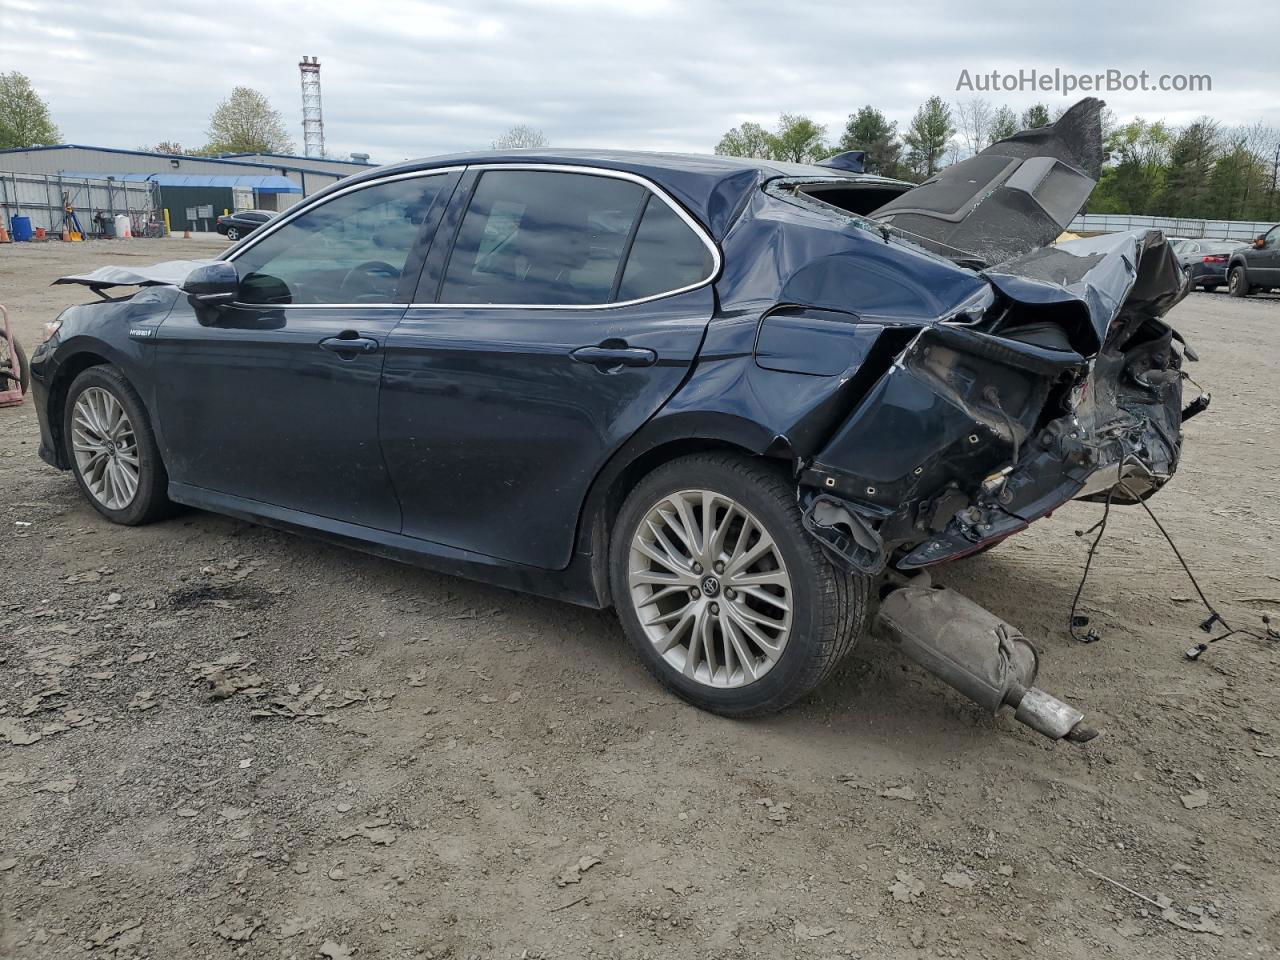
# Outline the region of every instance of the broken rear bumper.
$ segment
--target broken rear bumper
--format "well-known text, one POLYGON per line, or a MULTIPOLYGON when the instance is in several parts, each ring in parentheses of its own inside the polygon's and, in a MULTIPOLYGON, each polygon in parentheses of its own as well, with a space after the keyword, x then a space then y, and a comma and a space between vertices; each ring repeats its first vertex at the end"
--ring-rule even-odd
POLYGON ((800 476, 807 527, 847 569, 876 574, 888 563, 906 571, 954 559, 1014 534, 1071 499, 1106 499, 1128 503, 1149 496, 1170 479, 1179 461, 1183 418, 1205 408, 1207 397, 1184 412, 1182 367, 1187 354, 1175 332, 1157 316, 1183 293, 1177 266, 1160 234, 1110 238, 1110 246, 1078 256, 1054 250, 1054 269, 1078 267, 1077 287, 1055 285, 1058 292, 1075 292, 1075 306, 1030 274, 991 278, 1004 292, 1034 280, 1039 303, 1016 300, 1006 292, 982 320, 972 324, 939 323, 921 330, 800 476), (1117 273, 1127 262, 1140 264, 1138 270, 1117 273))

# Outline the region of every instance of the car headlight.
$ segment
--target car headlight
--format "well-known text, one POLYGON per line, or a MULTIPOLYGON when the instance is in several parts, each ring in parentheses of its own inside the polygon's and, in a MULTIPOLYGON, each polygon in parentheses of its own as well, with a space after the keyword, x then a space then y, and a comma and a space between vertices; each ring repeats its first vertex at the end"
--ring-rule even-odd
POLYGON ((44 323, 44 334, 42 338, 42 342, 52 339, 59 331, 63 322, 60 317, 54 320, 44 323))

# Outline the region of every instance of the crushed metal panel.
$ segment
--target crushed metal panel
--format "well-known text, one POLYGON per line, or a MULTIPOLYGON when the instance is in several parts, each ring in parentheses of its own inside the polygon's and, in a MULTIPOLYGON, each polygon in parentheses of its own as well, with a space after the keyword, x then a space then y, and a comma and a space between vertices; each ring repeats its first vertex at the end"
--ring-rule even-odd
POLYGON ((180 285, 193 270, 218 261, 212 260, 174 260, 140 268, 108 265, 86 274, 70 275, 55 280, 52 284, 82 284, 95 289, 103 289, 118 286, 180 285))

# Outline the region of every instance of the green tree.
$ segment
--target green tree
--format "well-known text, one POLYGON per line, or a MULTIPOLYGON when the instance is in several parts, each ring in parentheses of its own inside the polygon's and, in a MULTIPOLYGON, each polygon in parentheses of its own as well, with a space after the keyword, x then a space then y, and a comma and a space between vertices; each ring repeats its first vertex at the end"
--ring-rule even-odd
POLYGON ((281 114, 273 108, 265 95, 251 88, 236 86, 229 98, 219 103, 211 115, 207 134, 209 142, 201 153, 292 153, 295 148, 293 141, 289 138, 281 114))
POLYGON ((1162 215, 1185 217, 1210 218, 1214 212, 1211 179, 1214 167, 1221 154, 1221 133, 1216 121, 1204 115, 1180 131, 1173 140, 1169 151, 1168 168, 1164 178, 1164 191, 1160 199, 1159 208, 1162 215))
POLYGON ((831 150, 825 143, 826 128, 804 114, 780 114, 779 126, 776 132, 768 135, 768 143, 772 159, 800 163, 813 162, 823 159, 831 154, 831 150))
POLYGON ((24 74, 15 71, 0 74, 0 149, 56 144, 61 142, 60 133, 52 121, 47 104, 38 94, 24 74))
POLYGON ((1008 138, 1019 132, 1022 128, 1020 124, 1018 115, 1008 105, 1001 105, 992 116, 990 131, 990 140, 994 143, 1008 138))
POLYGON ((769 134, 761 125, 751 122, 745 122, 738 127, 733 128, 724 134, 715 149, 715 154, 752 159, 767 159, 771 158, 769 134))
POLYGON ((1036 103, 1024 111, 1021 118, 1022 129, 1030 129, 1049 125, 1052 121, 1048 107, 1042 103, 1036 103))
POLYGON ((889 177, 898 176, 902 146, 897 139, 896 122, 889 121, 882 112, 867 104, 850 116, 838 145, 839 151, 860 150, 865 152, 865 168, 870 172, 889 177))
POLYGON ((1168 160, 1172 137, 1168 127, 1161 121, 1149 122, 1141 118, 1136 118, 1112 132, 1105 142, 1113 164, 1104 169, 1102 177, 1090 199, 1089 211, 1101 213, 1158 214, 1165 187, 1168 160))
POLYGON ((918 108, 903 138, 907 150, 906 165, 918 179, 923 180, 932 176, 941 168, 948 144, 956 133, 949 106, 938 97, 934 95, 918 108))

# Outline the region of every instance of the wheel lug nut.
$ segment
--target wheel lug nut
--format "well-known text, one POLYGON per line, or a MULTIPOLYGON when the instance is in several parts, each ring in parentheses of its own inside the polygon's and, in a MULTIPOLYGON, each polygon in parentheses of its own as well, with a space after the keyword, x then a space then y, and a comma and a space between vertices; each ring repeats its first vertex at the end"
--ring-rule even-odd
POLYGON ((726 588, 725 593, 726 599, 733 600, 736 596, 736 592, 731 588, 726 588))
POLYGON ((722 574, 724 571, 724 565, 721 561, 716 561, 713 566, 714 571, 718 574, 722 574))
POLYGON ((700 594, 700 590, 696 587, 691 587, 689 591, 690 597, 695 600, 699 598, 700 594))
POLYGON ((696 574, 700 574, 703 572, 703 568, 701 564, 695 561, 692 566, 693 572, 696 574))
POLYGON ((719 615, 719 607, 718 603, 713 602, 710 606, 710 612, 714 615, 719 615))

